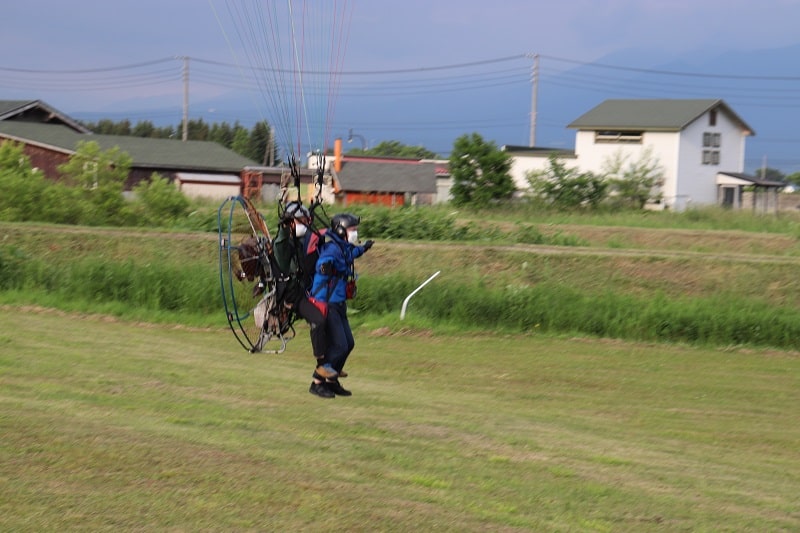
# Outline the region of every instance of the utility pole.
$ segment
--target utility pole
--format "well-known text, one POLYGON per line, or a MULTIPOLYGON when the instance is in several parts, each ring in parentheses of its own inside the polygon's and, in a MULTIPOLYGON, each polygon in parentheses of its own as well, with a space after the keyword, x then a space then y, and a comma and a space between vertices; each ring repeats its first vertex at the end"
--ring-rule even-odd
POLYGON ((267 126, 268 138, 267 140, 263 164, 267 166, 274 167, 274 142, 273 129, 271 125, 267 126))
POLYGON ((183 56, 183 80, 184 86, 183 109, 182 132, 182 139, 184 142, 188 140, 188 122, 189 100, 189 56, 183 56))
POLYGON ((536 125, 537 116, 539 72, 539 54, 529 54, 528 57, 532 57, 533 61, 532 74, 531 112, 530 115, 530 127, 529 146, 534 147, 536 143, 536 125))

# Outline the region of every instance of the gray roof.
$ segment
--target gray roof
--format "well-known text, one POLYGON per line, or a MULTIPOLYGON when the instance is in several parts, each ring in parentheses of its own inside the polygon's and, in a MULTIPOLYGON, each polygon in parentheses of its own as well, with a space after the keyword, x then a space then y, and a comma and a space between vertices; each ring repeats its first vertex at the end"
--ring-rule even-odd
POLYGON ((77 133, 66 126, 8 120, 0 122, 0 136, 70 154, 74 152, 81 141, 95 141, 104 151, 116 147, 130 155, 133 160, 133 167, 143 167, 157 169, 172 169, 234 172, 238 173, 245 167, 257 164, 253 161, 230 150, 215 142, 205 141, 185 141, 170 139, 159 139, 122 136, 77 133))
POLYGON ((756 133, 721 99, 611 99, 603 102, 569 124, 568 128, 591 130, 664 131, 679 131, 710 110, 717 109, 726 115, 747 134, 753 135, 756 133))
POLYGON ((347 191, 406 193, 436 193, 436 182, 435 165, 431 163, 421 163, 417 160, 401 161, 356 161, 345 158, 341 170, 337 175, 342 188, 347 191))
POLYGON ((89 133, 90 130, 67 115, 39 100, 0 100, 0 121, 13 120, 31 121, 54 124, 62 124, 67 126, 75 131, 82 133, 89 133))
POLYGON ((717 173, 750 182, 757 186, 770 187, 782 187, 788 184, 782 181, 766 180, 762 179, 758 177, 742 173, 732 172, 721 172, 717 173))
POLYGON ((542 156, 546 157, 553 153, 559 157, 576 158, 575 151, 561 148, 534 147, 515 145, 503 145, 502 150, 512 154, 524 156, 542 156))
POLYGON ((14 115, 18 114, 20 109, 23 108, 33 101, 27 100, 0 100, 0 120, 4 120, 14 115))

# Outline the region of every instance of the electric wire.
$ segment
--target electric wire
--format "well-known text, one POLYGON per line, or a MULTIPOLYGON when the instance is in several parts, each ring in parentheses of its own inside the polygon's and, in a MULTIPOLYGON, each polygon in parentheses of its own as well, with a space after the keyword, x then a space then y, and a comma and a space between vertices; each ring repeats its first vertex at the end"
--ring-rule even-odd
MULTIPOLYGON (((763 84, 743 86, 695 84, 657 79, 633 79, 574 71, 562 71, 542 66, 540 70, 540 84, 589 90, 613 90, 622 95, 635 94, 634 87, 645 93, 659 92, 677 94, 719 93, 723 89, 731 95, 756 99, 785 99, 789 101, 800 99, 796 86, 778 87, 763 84)), ((529 67, 525 66, 516 69, 494 70, 452 75, 442 75, 426 78, 380 79, 369 82, 369 77, 353 77, 353 72, 330 70, 322 71, 335 81, 331 85, 342 96, 387 96, 427 94, 438 88, 444 91, 530 83, 529 67)), ((92 76, 74 77, 76 73, 111 73, 136 67, 157 65, 177 58, 169 58, 133 65, 76 70, 41 70, 0 67, 0 71, 13 72, 17 74, 0 77, 0 87, 13 88, 80 90, 110 90, 132 84, 143 86, 173 82, 181 80, 180 69, 171 67, 98 77, 92 76)), ((276 109, 287 109, 290 103, 280 89, 289 85, 285 77, 277 75, 289 73, 291 69, 276 68, 274 60, 257 56, 258 47, 248 47, 251 65, 247 74, 236 77, 226 70, 233 67, 240 70, 242 66, 191 57, 193 81, 202 81, 206 84, 259 90, 269 98, 274 98, 270 105, 276 109)), ((577 62, 605 69, 619 69, 642 73, 699 77, 708 79, 730 77, 726 75, 662 71, 577 62)), ((741 75, 734 78, 741 80, 762 81, 767 80, 800 81, 798 77, 780 76, 757 76, 741 75)), ((407 73, 438 72, 453 69, 460 65, 445 65, 440 67, 426 67, 402 70, 407 73)), ((330 95, 330 89, 317 82, 304 90, 330 95)), ((310 80, 312 75, 321 71, 305 71, 305 79, 310 80)), ((492 64, 496 61, 466 63, 461 65, 492 64)), ((280 36, 276 35, 270 44, 280 45, 280 36)), ((370 75, 401 71, 370 71, 370 75)), ((245 19, 248 13, 239 13, 238 18, 245 19)))
MULTIPOLYGON (((192 57, 192 85, 243 90, 255 98, 259 116, 272 125, 289 153, 300 154, 300 132, 304 148, 327 151, 338 101, 369 98, 372 104, 391 103, 398 97, 425 98, 430 95, 474 91, 479 100, 483 91, 504 87, 521 95, 520 105, 527 105, 532 77, 530 53, 468 62, 403 69, 346 70, 342 61, 349 37, 348 28, 352 14, 351 2, 340 0, 323 1, 317 13, 332 24, 317 25, 309 21, 295 20, 294 39, 288 30, 287 8, 293 3, 225 0, 229 46, 238 38, 241 56, 232 63, 192 57), (286 61, 287 52, 294 54, 294 61, 286 61)), ((575 60, 542 54, 537 80, 541 92, 571 90, 604 98, 723 98, 736 108, 781 109, 791 111, 800 107, 799 75, 703 73, 650 69, 575 60)), ((118 66, 51 70, 0 66, 0 88, 41 92, 114 91, 132 88, 161 87, 183 83, 178 56, 118 66)), ((450 125, 431 116, 416 122, 382 121, 378 112, 372 121, 354 124, 366 132, 423 129, 450 131, 450 125)), ((471 128, 523 128, 528 117, 527 110, 518 119, 490 120, 470 115, 452 126, 453 131, 471 128)), ((563 128, 573 117, 554 117, 544 106, 537 124, 563 128)), ((311 14, 311 0, 295 4, 295 18, 311 14)), ((133 111, 128 116, 157 117, 156 113, 133 111)), ((797 143, 786 139, 774 139, 774 143, 797 143)), ((754 142, 766 142, 767 138, 756 138, 754 142)))
POLYGON ((289 160, 293 160, 306 148, 311 151, 323 152, 327 150, 338 83, 352 10, 350 2, 341 0, 308 0, 277 2, 263 2, 255 0, 225 0, 227 21, 218 16, 218 21, 225 31, 237 37, 247 68, 247 75, 241 75, 238 83, 233 83, 222 74, 230 65, 219 61, 199 60, 205 67, 198 78, 203 82, 229 87, 234 86, 252 90, 259 94, 267 109, 276 137, 289 160))

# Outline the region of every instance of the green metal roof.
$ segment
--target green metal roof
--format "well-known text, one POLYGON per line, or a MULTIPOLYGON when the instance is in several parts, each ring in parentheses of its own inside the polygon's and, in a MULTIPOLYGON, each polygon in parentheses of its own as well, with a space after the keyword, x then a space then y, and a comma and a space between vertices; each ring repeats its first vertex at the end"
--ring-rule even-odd
POLYGON ((716 109, 725 114, 747 134, 754 135, 754 131, 721 99, 611 99, 603 102, 569 124, 569 128, 579 129, 600 130, 680 131, 708 111, 716 109))
POLYGON ((20 109, 33 102, 29 100, 0 100, 0 119, 4 118, 8 115, 12 114, 16 112, 20 109))
POLYGON ((16 120, 37 122, 53 124, 62 124, 67 126, 80 133, 90 133, 90 130, 75 120, 45 103, 39 100, 0 100, 0 121, 9 120, 16 120))
POLYGON ((206 141, 188 141, 91 134, 80 134, 65 126, 16 121, 0 121, 0 137, 6 137, 30 144, 36 144, 65 153, 73 153, 81 141, 95 141, 104 151, 116 147, 132 156, 134 167, 140 167, 189 170, 204 170, 234 172, 240 172, 244 167, 258 164, 214 142, 206 141))

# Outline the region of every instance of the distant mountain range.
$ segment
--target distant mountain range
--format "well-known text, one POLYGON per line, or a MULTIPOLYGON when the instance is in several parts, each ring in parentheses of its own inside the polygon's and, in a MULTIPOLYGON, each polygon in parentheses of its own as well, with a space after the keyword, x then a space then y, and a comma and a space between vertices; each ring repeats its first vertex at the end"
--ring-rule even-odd
MULTIPOLYGON (((800 49, 800 44, 785 48, 742 51, 710 49, 677 55, 661 50, 632 49, 620 51, 587 65, 547 56, 541 56, 537 97, 536 146, 574 149, 575 132, 566 128, 567 124, 604 100, 611 98, 722 98, 757 134, 747 140, 745 172, 754 173, 765 164, 788 175, 800 170, 800 49)), ((532 84, 523 81, 452 92, 425 92, 369 97, 342 96, 338 101, 333 134, 351 142, 345 146, 368 147, 384 140, 395 140, 411 145, 420 145, 447 157, 457 136, 475 131, 498 145, 529 145, 532 84)), ((162 97, 152 99, 121 102, 101 110, 66 112, 83 120, 113 119, 151 120, 158 125, 179 124, 181 119, 181 102, 162 97)), ((231 91, 214 98, 190 100, 190 116, 210 122, 239 122, 247 126, 261 119, 254 110, 253 95, 238 91, 231 91)))

